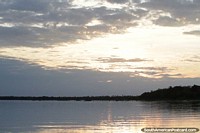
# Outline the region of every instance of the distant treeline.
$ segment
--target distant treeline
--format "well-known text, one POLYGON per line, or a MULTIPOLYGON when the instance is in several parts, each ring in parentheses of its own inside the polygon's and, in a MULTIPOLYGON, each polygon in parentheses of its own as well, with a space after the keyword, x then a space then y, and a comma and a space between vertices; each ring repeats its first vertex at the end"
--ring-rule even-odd
POLYGON ((164 89, 159 89, 154 91, 148 92, 146 92, 138 96, 92 96, 74 97, 62 97, 44 96, 35 97, 33 96, 0 96, 0 100, 22 100, 41 101, 83 101, 122 101, 141 100, 149 101, 158 100, 200 100, 200 86, 195 85, 193 86, 179 86, 171 87, 164 89))
POLYGON ((23 100, 40 101, 126 101, 137 100, 138 98, 138 96, 91 96, 75 97, 61 97, 45 96, 38 97, 28 96, 0 96, 0 100, 23 100))
POLYGON ((169 86, 171 87, 164 89, 159 89, 155 91, 147 92, 146 92, 139 96, 139 99, 144 100, 200 100, 200 86, 196 85, 192 85, 194 86, 177 86, 173 87, 169 86))

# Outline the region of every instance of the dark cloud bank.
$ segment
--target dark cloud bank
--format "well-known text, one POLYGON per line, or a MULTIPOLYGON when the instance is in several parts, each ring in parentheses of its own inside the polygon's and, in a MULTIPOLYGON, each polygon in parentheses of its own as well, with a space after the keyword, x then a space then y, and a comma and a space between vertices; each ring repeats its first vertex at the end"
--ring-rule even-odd
MULTIPOLYGON (((68 72, 60 70, 45 70, 33 64, 27 64, 23 62, 11 59, 0 59, 0 74, 1 72, 0 81, 0 96, 6 95, 25 96, 76 96, 99 95, 138 95, 146 91, 158 89, 158 85, 161 88, 167 87, 170 85, 174 86, 177 85, 190 85, 196 83, 200 80, 197 78, 187 78, 183 79, 175 78, 170 78, 154 79, 139 77, 129 77, 129 73, 122 73, 124 72, 114 73, 110 72, 106 73, 88 70, 68 70, 68 72)), ((137 68, 140 69, 158 69, 162 71, 167 68, 148 68, 137 68)))

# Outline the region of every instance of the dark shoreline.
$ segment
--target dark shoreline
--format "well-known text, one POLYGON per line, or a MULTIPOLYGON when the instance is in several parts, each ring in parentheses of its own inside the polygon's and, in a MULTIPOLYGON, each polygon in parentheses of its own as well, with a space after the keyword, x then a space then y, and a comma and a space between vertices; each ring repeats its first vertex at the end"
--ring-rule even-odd
POLYGON ((138 96, 91 96, 73 97, 63 97, 45 96, 0 96, 0 100, 17 100, 36 101, 134 101, 138 100, 143 101, 152 101, 171 100, 200 100, 200 86, 194 85, 192 86, 180 86, 170 87, 166 89, 159 89, 154 91, 148 92, 146 92, 138 96))
POLYGON ((40 96, 36 97, 30 96, 0 96, 0 100, 18 100, 35 101, 128 101, 139 100, 138 97, 139 96, 90 96, 74 97, 61 97, 45 96, 40 96))

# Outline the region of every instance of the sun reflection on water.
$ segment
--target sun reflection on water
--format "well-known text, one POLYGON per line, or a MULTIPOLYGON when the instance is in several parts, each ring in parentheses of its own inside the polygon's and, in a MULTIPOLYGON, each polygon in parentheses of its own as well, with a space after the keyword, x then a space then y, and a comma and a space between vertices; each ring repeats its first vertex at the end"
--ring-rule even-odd
MULTIPOLYGON (((182 101, 177 103, 173 102, 135 102, 131 103, 131 102, 126 103, 120 102, 111 102, 107 103, 107 109, 101 114, 102 116, 97 123, 88 123, 88 121, 86 118, 84 123, 73 122, 63 123, 56 123, 58 122, 52 123, 52 122, 44 124, 34 125, 33 127, 37 129, 34 133, 51 133, 55 132, 70 133, 142 133, 141 129, 144 128, 199 128, 200 123, 199 118, 199 106, 198 102, 188 101, 182 101)), ((94 106, 92 103, 93 109, 92 113, 94 113, 94 106)), ((93 103, 97 106, 100 103, 93 103)))
POLYGON ((199 117, 200 110, 200 106, 199 101, 176 101, 144 102, 140 101, 118 102, 96 102, 98 101, 90 102, 73 102, 75 101, 67 102, 51 102, 53 101, 45 102, 24 102, 2 101, 0 104, 0 114, 3 114, 0 119, 4 123, 0 123, 1 132, 21 132, 44 133, 56 133, 54 132, 63 133, 132 133, 142 133, 141 129, 144 128, 198 128, 200 129, 200 115, 199 117))

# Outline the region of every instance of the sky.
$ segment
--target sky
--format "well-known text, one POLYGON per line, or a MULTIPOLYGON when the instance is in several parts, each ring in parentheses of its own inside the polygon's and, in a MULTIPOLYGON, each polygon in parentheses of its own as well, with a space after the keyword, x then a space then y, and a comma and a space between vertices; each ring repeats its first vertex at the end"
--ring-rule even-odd
POLYGON ((0 95, 29 96, 73 96, 108 95, 138 95, 144 92, 178 85, 192 85, 200 83, 200 0, 0 0, 0 95))

